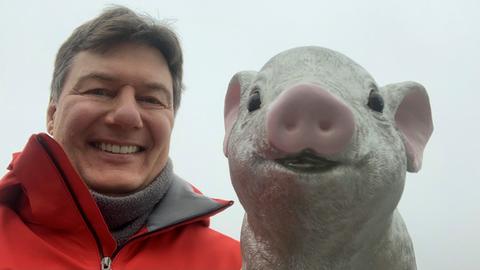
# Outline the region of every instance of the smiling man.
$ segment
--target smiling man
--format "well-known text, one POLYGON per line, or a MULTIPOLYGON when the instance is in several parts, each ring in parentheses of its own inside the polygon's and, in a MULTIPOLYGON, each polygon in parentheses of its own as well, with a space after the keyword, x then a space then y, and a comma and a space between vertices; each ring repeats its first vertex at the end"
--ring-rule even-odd
POLYGON ((140 16, 124 7, 115 7, 77 28, 60 49, 56 59, 49 106, 47 112, 47 134, 33 135, 22 152, 15 155, 7 174, 0 182, 0 269, 194 269, 241 269, 239 242, 208 228, 209 217, 228 207, 232 202, 207 198, 185 181, 174 174, 169 154, 170 139, 176 112, 180 103, 182 83, 182 52, 176 35, 167 27, 149 18, 140 16))

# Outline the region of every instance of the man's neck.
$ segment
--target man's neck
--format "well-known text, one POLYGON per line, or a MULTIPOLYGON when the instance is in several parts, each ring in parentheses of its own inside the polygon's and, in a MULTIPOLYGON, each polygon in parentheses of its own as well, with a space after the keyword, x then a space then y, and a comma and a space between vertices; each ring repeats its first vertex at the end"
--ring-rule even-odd
POLYGON ((173 171, 170 159, 162 171, 148 186, 141 190, 134 193, 123 196, 112 196, 101 194, 91 190, 92 195, 96 201, 99 208, 108 226, 118 245, 122 245, 144 225, 151 212, 154 208, 163 198, 170 186, 172 179, 173 171))

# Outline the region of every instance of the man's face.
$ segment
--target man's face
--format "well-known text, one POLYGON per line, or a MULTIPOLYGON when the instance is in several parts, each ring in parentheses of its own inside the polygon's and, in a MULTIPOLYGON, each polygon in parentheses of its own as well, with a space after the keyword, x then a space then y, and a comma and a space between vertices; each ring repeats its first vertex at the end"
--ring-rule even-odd
POLYGON ((74 57, 70 72, 67 77, 59 100, 50 102, 47 118, 47 130, 62 146, 78 173, 91 189, 106 194, 126 194, 141 189, 150 183, 164 167, 168 158, 171 131, 174 123, 172 78, 165 59, 158 50, 145 45, 126 43, 114 47, 104 54, 87 51, 80 52, 74 57))

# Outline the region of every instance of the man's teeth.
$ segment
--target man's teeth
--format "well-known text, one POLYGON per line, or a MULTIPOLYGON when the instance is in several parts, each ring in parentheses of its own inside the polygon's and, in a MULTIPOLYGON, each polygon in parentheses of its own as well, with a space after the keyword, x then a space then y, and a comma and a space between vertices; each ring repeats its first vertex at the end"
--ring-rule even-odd
POLYGON ((98 143, 97 142, 96 147, 104 151, 117 154, 128 154, 135 153, 140 151, 140 147, 136 146, 125 146, 112 144, 104 143, 98 143))

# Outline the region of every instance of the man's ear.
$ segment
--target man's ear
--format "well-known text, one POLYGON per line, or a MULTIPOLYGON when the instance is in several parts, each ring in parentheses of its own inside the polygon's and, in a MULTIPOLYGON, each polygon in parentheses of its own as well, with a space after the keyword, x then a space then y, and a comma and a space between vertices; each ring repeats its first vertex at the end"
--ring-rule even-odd
POLYGON ((54 124, 56 111, 57 109, 57 104, 55 101, 51 100, 49 103, 47 111, 47 122, 46 120, 47 126, 47 132, 51 135, 53 136, 54 124))

